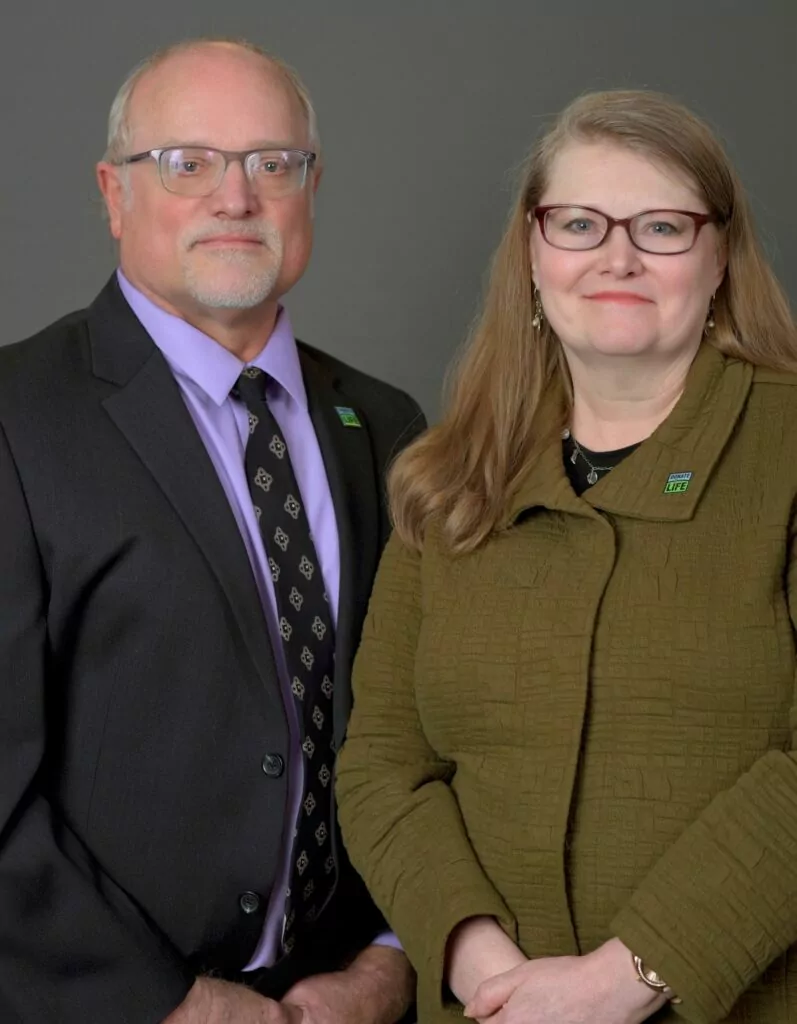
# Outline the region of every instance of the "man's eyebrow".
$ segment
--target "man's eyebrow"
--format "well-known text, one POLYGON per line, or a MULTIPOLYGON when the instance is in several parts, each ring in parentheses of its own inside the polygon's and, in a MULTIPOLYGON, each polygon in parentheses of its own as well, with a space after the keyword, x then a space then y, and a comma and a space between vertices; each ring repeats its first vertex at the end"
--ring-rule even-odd
POLYGON ((263 150, 287 150, 304 148, 293 143, 270 140, 259 142, 243 150, 226 150, 216 145, 202 141, 171 140, 156 148, 166 149, 175 148, 192 148, 214 150, 221 152, 236 152, 245 153, 263 150))

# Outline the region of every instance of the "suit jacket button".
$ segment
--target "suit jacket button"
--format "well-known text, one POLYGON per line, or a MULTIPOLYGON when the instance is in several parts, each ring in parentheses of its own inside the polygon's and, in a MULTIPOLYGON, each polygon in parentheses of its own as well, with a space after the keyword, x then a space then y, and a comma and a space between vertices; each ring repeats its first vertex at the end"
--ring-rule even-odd
POLYGON ((260 896, 256 892, 250 891, 242 893, 239 899, 239 906, 244 913, 249 915, 255 913, 259 910, 261 902, 260 896))
POLYGON ((276 778, 282 775, 285 767, 284 761, 281 755, 273 753, 267 753, 262 760, 262 771, 269 777, 276 778))

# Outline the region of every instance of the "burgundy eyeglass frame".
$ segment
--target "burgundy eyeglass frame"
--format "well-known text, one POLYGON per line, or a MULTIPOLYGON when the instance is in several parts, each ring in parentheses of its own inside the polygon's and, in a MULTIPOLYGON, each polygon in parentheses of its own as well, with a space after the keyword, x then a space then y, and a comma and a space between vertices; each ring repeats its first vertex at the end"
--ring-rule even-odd
POLYGON ((566 251, 593 251, 605 243, 615 226, 622 226, 633 246, 643 252, 650 252, 637 244, 631 234, 630 227, 631 222, 639 217, 649 213, 676 213, 689 217, 695 224, 695 235, 689 248, 675 253, 649 253, 656 255, 678 255, 691 250, 694 246, 701 229, 708 223, 725 224, 721 217, 711 214, 701 214, 685 210, 661 208, 644 210, 628 218, 615 218, 596 208, 574 204, 550 204, 535 207, 530 211, 539 224, 543 239, 555 248, 560 248, 549 241, 545 227, 545 218, 548 212, 557 209, 578 209, 597 214, 607 220, 607 231, 599 243, 586 249, 562 250, 566 251))

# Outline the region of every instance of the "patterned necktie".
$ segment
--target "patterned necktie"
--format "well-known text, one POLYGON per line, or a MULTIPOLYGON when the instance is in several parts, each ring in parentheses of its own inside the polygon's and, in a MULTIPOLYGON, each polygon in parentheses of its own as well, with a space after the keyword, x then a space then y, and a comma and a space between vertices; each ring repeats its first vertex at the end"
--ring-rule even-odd
POLYGON ((304 771, 304 788, 292 853, 292 874, 286 902, 282 944, 284 954, 291 952, 298 932, 316 918, 334 891, 338 871, 332 848, 332 709, 334 658, 334 635, 318 558, 284 438, 266 402, 268 376, 255 366, 244 369, 232 393, 245 403, 249 416, 249 433, 244 465, 273 580, 279 618, 279 629, 300 729, 304 771))

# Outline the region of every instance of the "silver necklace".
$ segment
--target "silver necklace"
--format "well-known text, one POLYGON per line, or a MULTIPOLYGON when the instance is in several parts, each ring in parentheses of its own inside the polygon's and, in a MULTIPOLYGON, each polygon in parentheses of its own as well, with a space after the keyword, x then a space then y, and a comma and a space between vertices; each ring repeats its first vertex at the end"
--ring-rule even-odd
POLYGON ((594 485, 599 479, 599 473, 609 471, 615 467, 609 466, 596 466, 589 460, 575 437, 573 437, 569 428, 565 428, 562 433, 562 440, 571 440, 574 448, 570 458, 571 463, 575 465, 580 456, 589 468, 589 472, 587 475, 587 481, 590 485, 594 485))

